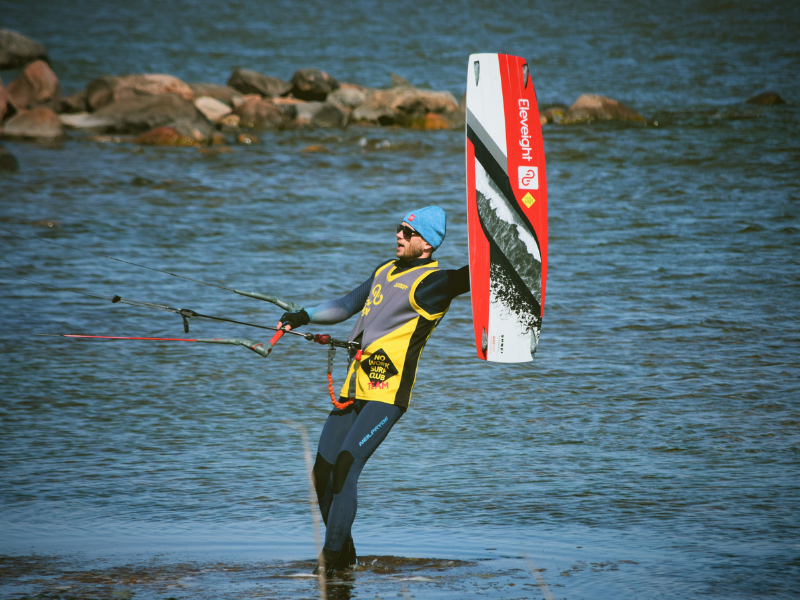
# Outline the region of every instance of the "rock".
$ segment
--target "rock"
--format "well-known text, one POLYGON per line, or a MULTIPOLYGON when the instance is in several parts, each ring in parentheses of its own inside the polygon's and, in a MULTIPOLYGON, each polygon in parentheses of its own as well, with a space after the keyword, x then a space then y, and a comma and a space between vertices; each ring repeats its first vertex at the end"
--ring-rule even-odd
POLYGON ((253 98, 249 98, 240 106, 233 110, 233 114, 240 116, 240 126, 249 128, 264 129, 279 128, 285 126, 294 119, 297 113, 294 104, 279 104, 269 99, 253 98))
POLYGON ((13 107, 9 105, 7 93, 4 87, 1 78, 0 80, 0 126, 9 111, 10 108, 13 112, 13 107))
POLYGON ((29 63, 39 59, 44 60, 48 60, 47 52, 44 46, 17 32, 5 29, 0 29, 0 69, 13 69, 23 67, 29 63))
POLYGON ((327 98, 327 101, 347 109, 352 110, 363 104, 367 99, 368 95, 367 91, 344 83, 340 88, 331 93, 327 98))
POLYGON ((297 115, 295 121, 297 125, 304 126, 329 127, 342 127, 346 124, 347 118, 347 113, 341 108, 333 103, 323 102, 305 102, 296 104, 297 115))
POLYGON ((18 111, 45 105, 55 108, 60 96, 60 85, 57 77, 47 63, 41 60, 37 60, 27 66, 19 76, 10 83, 7 89, 8 98, 18 111))
POLYGON ((394 73, 390 73, 390 88, 416 88, 410 82, 401 76, 394 73))
POLYGON ((140 74, 136 75, 116 76, 102 76, 92 81, 87 87, 87 106, 91 112, 118 101, 143 96, 155 96, 169 94, 175 94, 189 101, 194 100, 194 95, 190 87, 179 79, 170 75, 160 74, 140 74))
POLYGON ((19 164, 17 158, 0 146, 0 173, 15 173, 19 171, 19 164))
POLYGON ((206 96, 202 96, 194 100, 195 106, 205 115, 207 119, 213 123, 217 123, 224 117, 232 112, 232 109, 226 104, 214 98, 206 96))
POLYGON ((449 92, 442 92, 403 87, 386 90, 377 90, 367 98, 365 102, 354 110, 352 114, 352 120, 383 125, 393 125, 410 126, 413 122, 425 119, 428 113, 434 113, 444 115, 455 126, 463 122, 463 114, 454 96, 449 92))
POLYGON ((320 144, 314 144, 306 147, 301 150, 301 153, 313 153, 332 154, 332 152, 329 148, 324 145, 320 144))
POLYGON ((601 121, 616 120, 646 123, 646 119, 628 107, 615 100, 597 94, 582 94, 566 112, 561 120, 562 125, 568 124, 585 123, 593 121, 601 121))
POLYGON ((66 97, 64 97, 59 100, 56 112, 70 114, 88 112, 87 97, 87 91, 86 89, 66 97))
POLYGON ((242 133, 237 136, 237 143, 245 145, 250 145, 260 143, 260 139, 251 133, 242 133))
POLYGON ((745 102, 748 104, 760 106, 768 106, 785 105, 787 104, 778 93, 767 91, 750 98, 745 102))
POLYGON ((115 124, 114 119, 98 117, 87 112, 82 113, 60 114, 59 118, 62 124, 69 129, 88 130, 103 131, 115 124))
POLYGON ((295 72, 291 80, 292 85, 291 92, 294 97, 308 101, 324 101, 330 93, 338 88, 340 84, 337 80, 326 73, 318 69, 302 69, 295 72))
POLYGON ((218 124, 224 127, 231 128, 235 129, 239 127, 240 119, 239 115, 233 114, 229 114, 221 119, 218 124))
POLYGON ((91 115, 96 119, 104 119, 109 123, 103 127, 103 132, 120 133, 141 133, 162 125, 174 126, 182 123, 200 133, 204 139, 208 139, 214 131, 213 126, 191 101, 175 94, 164 94, 152 96, 137 96, 117 101, 98 110, 91 115))
POLYGON ((568 109, 566 106, 556 105, 551 105, 540 113, 540 121, 542 125, 549 123, 560 123, 568 109))
POLYGON ((193 93, 195 98, 208 97, 216 99, 230 107, 234 108, 242 103, 242 93, 239 91, 229 86, 209 83, 190 83, 189 86, 193 93))
POLYGON ((226 146, 228 143, 228 139, 225 134, 219 131, 214 131, 211 138, 209 141, 210 144, 216 146, 226 146))
POLYGON ((287 94, 292 88, 292 84, 278 78, 262 74, 255 71, 242 69, 236 69, 233 73, 228 81, 228 85, 244 94, 258 94, 265 97, 278 97, 287 94))
POLYGON ((142 145, 146 145, 176 147, 184 147, 195 146, 198 142, 190 137, 182 135, 174 127, 162 126, 155 128, 140 135, 136 138, 135 143, 142 145))
POLYGON ((32 110, 19 113, 5 123, 4 135, 8 137, 32 138, 37 139, 54 139, 63 136, 64 130, 57 114, 49 108, 41 107, 32 110))
POLYGON ((441 114, 433 113, 427 113, 424 118, 415 120, 410 125, 411 127, 416 129, 431 130, 452 129, 453 127, 449 120, 441 114))

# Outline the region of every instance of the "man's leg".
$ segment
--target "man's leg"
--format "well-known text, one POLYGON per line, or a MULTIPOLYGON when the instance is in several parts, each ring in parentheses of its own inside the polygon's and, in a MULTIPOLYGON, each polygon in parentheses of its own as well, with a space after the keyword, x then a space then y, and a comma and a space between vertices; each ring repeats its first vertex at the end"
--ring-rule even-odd
POLYGON ((357 484, 358 478, 368 459, 386 437, 394 424, 398 421, 404 411, 397 406, 375 401, 369 401, 359 410, 356 418, 339 449, 331 474, 331 488, 332 496, 328 507, 326 536, 325 541, 326 559, 336 556, 343 551, 350 536, 351 527, 356 515, 357 507, 357 484))
POLYGON ((329 510, 332 498, 333 475, 332 475, 334 464, 344 441, 357 418, 358 414, 357 405, 353 404, 342 410, 338 409, 333 409, 328 416, 319 439, 317 455, 313 470, 313 480, 323 521, 327 524, 329 510))

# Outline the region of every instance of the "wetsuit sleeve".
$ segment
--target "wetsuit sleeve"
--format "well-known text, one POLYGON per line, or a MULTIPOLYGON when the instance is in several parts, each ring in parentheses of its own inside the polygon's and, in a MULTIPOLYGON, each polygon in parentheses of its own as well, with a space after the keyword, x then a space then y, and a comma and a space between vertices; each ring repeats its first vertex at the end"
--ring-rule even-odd
POLYGON ((344 296, 340 298, 322 303, 314 307, 305 308, 311 323, 324 324, 335 324, 346 320, 355 314, 363 308, 369 293, 377 269, 385 263, 381 265, 374 270, 370 277, 360 285, 344 296))
POLYGON ((469 266, 467 265, 457 270, 442 270, 434 272, 423 280, 415 291, 415 300, 418 305, 430 313, 438 313, 447 309, 452 299, 459 295, 466 293, 470 290, 469 266))

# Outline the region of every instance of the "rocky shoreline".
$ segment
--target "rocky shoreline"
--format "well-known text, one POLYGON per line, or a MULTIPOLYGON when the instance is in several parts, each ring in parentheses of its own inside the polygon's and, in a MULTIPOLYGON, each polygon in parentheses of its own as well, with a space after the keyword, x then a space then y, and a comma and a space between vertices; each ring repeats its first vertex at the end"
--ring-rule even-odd
MULTIPOLYGON (((58 78, 49 65, 46 47, 16 32, 0 29, 0 69, 23 68, 22 72, 5 88, 0 78, 0 135, 5 138, 51 140, 62 138, 70 131, 82 132, 90 136, 129 135, 137 144, 167 146, 225 145, 234 140, 245 144, 257 140, 253 131, 304 128, 339 128, 351 125, 410 128, 424 130, 461 129, 465 121, 464 99, 460 103, 451 92, 417 88, 399 75, 391 74, 390 87, 381 89, 341 81, 321 70, 312 68, 300 69, 288 81, 252 70, 236 69, 225 84, 201 82, 188 83, 168 74, 103 75, 93 80, 81 91, 63 98, 58 78)), ((594 94, 583 94, 570 106, 552 106, 541 112, 541 123, 566 125, 610 120, 645 123, 647 118, 615 100, 594 94)), ((775 92, 766 92, 747 100, 752 104, 767 106, 786 103, 775 92)))

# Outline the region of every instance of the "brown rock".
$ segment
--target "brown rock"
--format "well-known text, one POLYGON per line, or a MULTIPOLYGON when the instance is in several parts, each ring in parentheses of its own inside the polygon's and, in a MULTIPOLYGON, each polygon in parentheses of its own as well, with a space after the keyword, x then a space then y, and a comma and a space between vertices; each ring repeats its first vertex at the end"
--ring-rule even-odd
POLYGON ((0 173, 15 173, 19 171, 19 164, 17 158, 0 146, 0 173))
POLYGON ((760 106, 767 106, 786 105, 786 103, 778 93, 767 91, 750 98, 745 102, 748 104, 760 106))
POLYGON ((49 105, 54 109, 60 96, 60 85, 57 77, 47 63, 41 60, 37 60, 26 67, 20 75, 9 84, 7 91, 8 97, 17 110, 24 110, 38 106, 49 105))
POLYGON ((94 111, 112 103, 131 98, 142 96, 154 96, 168 94, 175 94, 189 101, 194 100, 194 95, 190 87, 178 78, 163 74, 140 74, 136 75, 116 76, 102 76, 92 81, 87 88, 87 105, 90 111, 94 111))
POLYGON ((613 120, 628 121, 645 123, 646 119, 633 110, 617 101, 600 95, 590 94, 582 94, 567 111, 561 120, 561 124, 571 124, 613 120))
POLYGON ((243 69, 236 69, 231 76, 227 85, 245 94, 258 94, 265 97, 276 97, 286 95, 292 88, 292 84, 278 78, 262 74, 255 71, 243 69))
POLYGON ((330 93, 339 88, 339 82, 325 72, 318 69, 302 69, 295 72, 291 80, 292 86, 291 92, 294 97, 308 101, 324 101, 330 93))
POLYGON ((85 89, 81 91, 66 97, 61 98, 58 103, 57 112, 70 114, 86 112, 88 111, 87 100, 87 92, 85 89))
POLYGON ((242 103, 242 93, 239 91, 229 86, 209 83, 190 83, 189 86, 193 93, 195 98, 206 97, 210 97, 220 101, 233 108, 242 103))
POLYGON ((346 124, 347 114, 343 109, 333 103, 323 102, 305 102, 296 104, 296 124, 300 126, 333 127, 342 127, 346 124))
POLYGON ((427 113, 424 118, 413 121, 410 126, 416 129, 431 130, 452 129, 453 127, 448 119, 441 114, 433 113, 427 113))
POLYGON ((21 112, 6 122, 4 128, 4 135, 7 137, 13 137, 43 139, 54 139, 63 136, 64 130, 57 114, 50 109, 44 107, 40 107, 29 111, 21 112))
POLYGON ((198 142, 190 137, 182 135, 173 127, 162 126, 153 129, 142 134, 136 138, 135 143, 142 145, 177 147, 184 147, 195 146, 198 142))
POLYGON ((320 144, 314 144, 306 147, 301 150, 302 153, 313 153, 332 154, 330 149, 324 145, 320 144))
POLYGON ((91 116, 99 122, 105 122, 102 131, 113 133, 141 133, 162 125, 174 126, 184 124, 193 131, 198 131, 201 138, 208 139, 214 130, 213 126, 191 101, 174 94, 163 94, 152 96, 136 96, 114 102, 94 112, 91 116))
POLYGON ((463 123, 463 114, 455 97, 449 92, 444 92, 401 87, 387 90, 378 90, 371 94, 364 103, 353 111, 351 120, 384 125, 394 125, 409 126, 416 121, 424 120, 428 113, 442 114, 457 127, 459 122, 463 123))
POLYGON ((5 29, 0 29, 0 69, 13 69, 23 67, 29 63, 39 59, 48 60, 47 52, 44 46, 17 32, 5 29))
POLYGON ((239 125, 243 127, 259 129, 269 129, 285 127, 293 120, 296 115, 296 109, 294 104, 277 104, 270 99, 250 98, 232 112, 240 117, 239 125))

